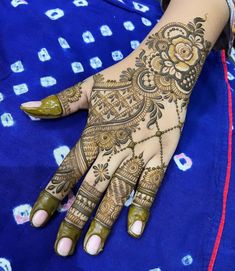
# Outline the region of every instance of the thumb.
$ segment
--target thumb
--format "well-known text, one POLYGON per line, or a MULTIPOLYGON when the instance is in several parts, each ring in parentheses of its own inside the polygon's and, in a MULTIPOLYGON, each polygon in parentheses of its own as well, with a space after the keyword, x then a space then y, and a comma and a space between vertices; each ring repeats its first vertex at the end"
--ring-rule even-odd
POLYGON ((40 101, 31 101, 21 104, 20 109, 24 111, 25 113, 30 115, 34 117, 43 118, 60 118, 58 117, 66 116, 78 111, 80 109, 88 109, 89 100, 91 91, 93 86, 93 79, 94 78, 90 77, 85 80, 71 87, 66 89, 59 93, 55 95, 51 95, 45 98, 40 101))

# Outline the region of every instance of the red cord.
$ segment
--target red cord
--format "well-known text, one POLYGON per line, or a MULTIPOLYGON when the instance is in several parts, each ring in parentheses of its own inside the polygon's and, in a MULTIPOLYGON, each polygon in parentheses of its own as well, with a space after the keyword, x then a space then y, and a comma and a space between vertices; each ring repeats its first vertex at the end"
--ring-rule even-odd
POLYGON ((231 173, 232 155, 232 129, 233 121, 232 102, 232 98, 231 87, 229 83, 228 76, 228 70, 226 60, 225 51, 223 50, 221 54, 221 59, 223 64, 225 81, 227 86, 228 94, 228 117, 229 121, 228 138, 228 147, 227 160, 227 164, 226 177, 224 186, 223 195, 222 212, 219 226, 216 238, 212 252, 208 268, 208 271, 213 271, 214 266, 218 252, 223 232, 226 216, 226 208, 228 195, 230 180, 231 173))

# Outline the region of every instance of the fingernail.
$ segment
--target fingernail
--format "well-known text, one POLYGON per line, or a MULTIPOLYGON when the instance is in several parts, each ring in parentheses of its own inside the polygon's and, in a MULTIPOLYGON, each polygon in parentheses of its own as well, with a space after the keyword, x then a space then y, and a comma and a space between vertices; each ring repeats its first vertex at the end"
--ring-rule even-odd
POLYGON ((86 250, 89 254, 93 255, 97 254, 98 251, 100 247, 101 242, 101 238, 97 235, 92 235, 89 239, 86 246, 86 250))
POLYGON ((140 235, 142 231, 142 227, 143 225, 142 221, 138 220, 136 221, 135 221, 131 227, 131 230, 134 234, 139 235, 140 235))
POLYGON ((72 245, 72 240, 69 238, 62 238, 59 242, 57 248, 58 255, 59 253, 62 256, 67 256, 69 253, 71 249, 72 245))
POLYGON ((45 222, 48 217, 48 213, 46 211, 42 210, 38 210, 33 216, 32 221, 33 226, 38 227, 39 227, 45 222))
POLYGON ((21 105, 22 107, 33 108, 31 107, 36 108, 41 106, 41 101, 33 101, 29 102, 23 103, 21 105))

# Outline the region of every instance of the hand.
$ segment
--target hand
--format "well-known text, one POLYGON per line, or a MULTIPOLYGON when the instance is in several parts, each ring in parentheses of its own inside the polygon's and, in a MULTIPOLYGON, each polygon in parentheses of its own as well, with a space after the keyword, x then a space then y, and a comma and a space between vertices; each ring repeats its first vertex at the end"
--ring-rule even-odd
POLYGON ((150 210, 166 169, 178 143, 185 119, 187 106, 192 89, 198 77, 205 59, 210 49, 210 43, 204 40, 203 19, 197 18, 188 24, 176 23, 167 24, 156 33, 149 35, 141 47, 123 61, 56 95, 50 96, 39 102, 30 102, 22 105, 21 109, 31 115, 43 118, 69 115, 79 109, 88 107, 89 113, 86 127, 79 141, 66 157, 52 179, 41 193, 31 212, 31 222, 36 227, 44 225, 55 212, 61 200, 66 197, 79 179, 86 173, 85 179, 81 184, 74 202, 60 226, 55 244, 55 251, 62 256, 72 255, 73 251, 85 224, 97 205, 99 204, 97 211, 84 240, 84 250, 93 255, 98 254, 103 248, 105 242, 129 195, 135 188, 135 195, 128 214, 128 233, 134 237, 140 237, 149 218, 150 210))

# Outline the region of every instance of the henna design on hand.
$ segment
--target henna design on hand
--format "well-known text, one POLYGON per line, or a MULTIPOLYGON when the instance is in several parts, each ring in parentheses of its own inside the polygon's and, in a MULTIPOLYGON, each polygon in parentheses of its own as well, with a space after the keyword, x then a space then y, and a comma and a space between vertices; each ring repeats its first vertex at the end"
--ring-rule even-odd
MULTIPOLYGON (((80 177, 91 167, 93 179, 90 183, 84 181, 80 187, 75 201, 66 216, 66 229, 73 226, 77 229, 81 230, 102 196, 101 187, 107 187, 106 193, 98 208, 95 219, 99 224, 99 231, 94 222, 89 233, 102 231, 102 224, 105 229, 103 238, 107 238, 110 229, 117 218, 124 203, 138 182, 138 186, 133 203, 136 208, 147 210, 145 213, 134 210, 136 216, 146 221, 149 211, 166 169, 177 144, 184 125, 187 107, 193 87, 200 73, 206 57, 210 50, 212 44, 204 38, 203 19, 198 17, 186 24, 176 22, 165 25, 156 33, 150 35, 146 41, 132 66, 118 72, 119 80, 109 80, 104 72, 93 76, 94 82, 90 98, 88 119, 86 127, 80 140, 76 146, 64 160, 46 188, 45 203, 41 204, 36 204, 33 212, 38 209, 49 209, 48 213, 53 214, 58 199, 64 198, 80 177), (111 159, 122 152, 126 152, 128 157, 115 172, 113 176, 110 175, 110 170, 111 159), (155 156, 156 164, 145 167, 145 165, 155 156), (53 208, 46 207, 50 194, 52 199, 53 208), (99 163, 93 164, 98 155, 104 159, 99 163)), ((71 113, 71 104, 76 102, 82 97, 82 82, 75 86, 57 95, 63 109, 63 115, 71 113)), ((58 236, 63 236, 61 231, 58 236)))
POLYGON ((107 192, 105 196, 101 202, 97 211, 95 219, 108 228, 110 228, 116 220, 125 202, 129 196, 135 185, 143 169, 144 165, 143 157, 142 152, 139 156, 135 156, 123 163, 123 164, 115 173, 108 187, 107 192))
POLYGON ((88 168, 92 163, 97 155, 98 151, 98 146, 94 143, 92 145, 92 141, 94 142, 94 138, 88 135, 86 136, 84 135, 81 139, 65 158, 60 166, 45 189, 49 193, 56 198, 61 199, 68 195, 71 189, 76 183, 81 176, 86 172, 88 168))
POLYGON ((80 229, 82 229, 92 212, 95 208, 101 197, 102 193, 95 188, 95 187, 84 181, 81 185, 76 196, 76 199, 67 213, 66 216, 65 220, 80 229))
POLYGON ((71 103, 78 102, 82 95, 81 87, 82 89, 82 83, 84 82, 81 82, 63 91, 58 94, 57 95, 58 99, 59 99, 62 106, 63 112, 64 115, 68 115, 71 113, 70 104, 71 103))
POLYGON ((155 196, 162 181, 164 174, 164 167, 155 167, 151 168, 145 168, 144 172, 142 180, 141 178, 138 184, 138 188, 135 194, 134 201, 133 199, 133 204, 148 209, 152 206, 155 196))
MULTIPOLYGON (((135 196, 134 203, 147 209, 152 205, 155 195, 160 184, 169 161, 171 157, 164 157, 164 143, 171 133, 178 129, 179 133, 173 135, 179 137, 183 127, 186 108, 194 83, 198 77, 204 61, 209 51, 210 43, 204 40, 204 31, 202 27, 203 19, 196 17, 194 21, 187 24, 177 23, 171 23, 165 26, 156 33, 151 35, 146 41, 149 51, 142 50, 137 59, 134 67, 121 72, 119 81, 111 80, 106 80, 103 74, 94 75, 94 84, 91 96, 89 114, 85 134, 96 138, 88 145, 91 150, 95 143, 104 156, 108 156, 107 162, 93 166, 94 182, 94 187, 98 187, 100 182, 110 182, 106 195, 99 207, 95 218, 107 227, 111 227, 120 211, 125 201, 136 184, 146 162, 141 153, 140 157, 135 156, 123 164, 115 173, 111 180, 108 171, 110 159, 115 154, 130 148, 134 151, 137 145, 144 143, 154 138, 158 140, 159 164, 154 167, 145 169, 144 176, 140 182, 135 196), (170 119, 164 130, 160 121, 163 116, 163 111, 168 109, 170 103, 177 118, 171 123, 170 119), (140 126, 144 123, 146 130, 144 137, 140 126)), ((95 206, 89 198, 86 199, 90 209, 80 212, 79 201, 84 202, 84 197, 79 194, 78 199, 71 209, 67 218, 68 221, 81 226, 87 219, 90 212, 95 206)))
MULTIPOLYGON (((95 131, 98 136, 97 143, 105 155, 111 155, 129 148, 135 153, 136 147, 155 138, 157 159, 156 166, 144 168, 147 161, 141 157, 143 165, 139 167, 135 164, 128 164, 128 167, 122 166, 117 170, 111 180, 106 193, 96 213, 95 220, 107 229, 111 228, 122 208, 124 203, 136 184, 143 168, 143 174, 139 182, 133 203, 140 211, 133 210, 133 213, 145 223, 148 218, 149 210, 153 203, 155 196, 160 185, 165 171, 176 146, 170 142, 172 138, 178 139, 183 128, 188 102, 194 85, 198 77, 211 46, 209 42, 204 39, 203 18, 196 18, 188 24, 176 23, 167 24, 156 33, 149 36, 146 42, 148 49, 143 49, 137 58, 135 66, 121 72, 119 81, 111 80, 106 80, 102 74, 94 75, 94 86, 92 91, 87 129, 95 131), (115 135, 120 130, 128 129, 125 145, 116 143, 115 135), (136 167, 141 171, 136 174, 132 172, 136 167), (168 116, 167 121, 162 121, 163 116, 168 116), (171 151, 166 152, 166 143, 171 151)), ((93 232, 97 232, 94 227, 93 232)), ((93 234, 89 230, 89 235, 93 234)))
POLYGON ((95 178, 94 185, 96 185, 100 182, 107 180, 111 179, 110 178, 108 170, 108 163, 104 163, 106 164, 99 164, 96 166, 95 164, 93 167, 94 176, 95 178))

